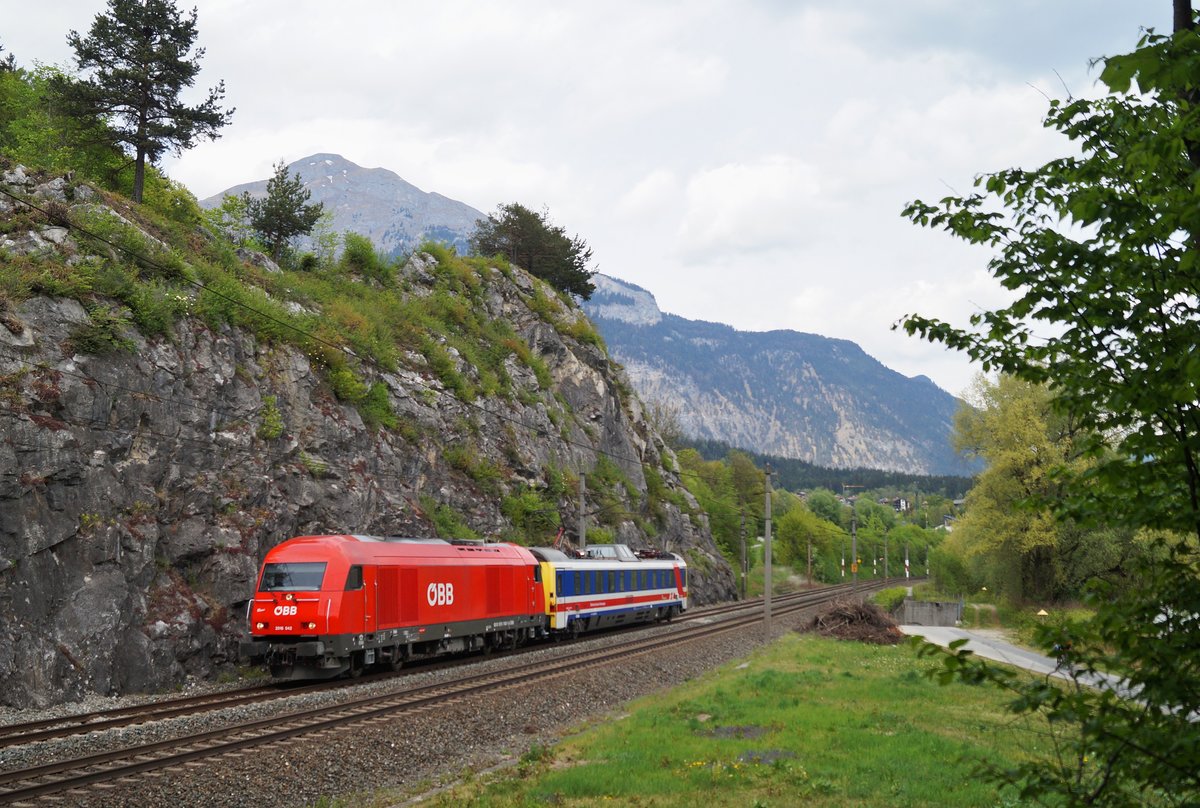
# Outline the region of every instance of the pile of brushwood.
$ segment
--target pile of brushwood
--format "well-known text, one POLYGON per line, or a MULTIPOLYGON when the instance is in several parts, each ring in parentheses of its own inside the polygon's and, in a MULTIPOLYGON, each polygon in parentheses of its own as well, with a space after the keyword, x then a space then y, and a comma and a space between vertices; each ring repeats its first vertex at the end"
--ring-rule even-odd
POLYGON ((836 600, 815 616, 808 626, 807 631, 831 638, 879 644, 897 644, 905 637, 895 623, 884 611, 874 604, 848 600, 836 600))

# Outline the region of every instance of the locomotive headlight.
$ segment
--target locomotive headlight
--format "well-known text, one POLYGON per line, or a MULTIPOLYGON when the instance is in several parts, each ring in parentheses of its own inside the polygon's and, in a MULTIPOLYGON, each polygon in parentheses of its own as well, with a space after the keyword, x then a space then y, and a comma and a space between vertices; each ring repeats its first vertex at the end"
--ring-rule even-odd
POLYGON ((267 623, 263 622, 257 622, 254 627, 258 630, 263 630, 267 628, 267 623))
POLYGON ((284 599, 287 601, 291 601, 295 598, 293 593, 288 593, 284 595, 284 599))
POLYGON ((316 622, 305 622, 301 624, 303 629, 312 630, 316 630, 316 622))

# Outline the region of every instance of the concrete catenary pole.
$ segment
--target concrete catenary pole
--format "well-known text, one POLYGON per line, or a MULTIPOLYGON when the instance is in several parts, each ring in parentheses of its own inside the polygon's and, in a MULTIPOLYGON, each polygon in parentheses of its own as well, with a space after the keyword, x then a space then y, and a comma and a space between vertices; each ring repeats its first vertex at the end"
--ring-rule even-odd
POLYGON ((741 585, 740 589, 742 598, 745 599, 747 595, 747 577, 748 571, 745 520, 745 513, 743 509, 740 516, 741 571, 741 585))
POLYGON ((765 482, 765 516, 764 539, 764 629, 765 635, 769 640, 771 629, 771 606, 772 572, 771 512, 772 487, 771 476, 771 468, 769 463, 766 467, 765 482))
POLYGON ((586 522, 587 518, 585 505, 586 485, 586 476, 582 471, 579 476, 579 521, 578 528, 580 545, 580 549, 586 549, 587 545, 586 536, 586 522))

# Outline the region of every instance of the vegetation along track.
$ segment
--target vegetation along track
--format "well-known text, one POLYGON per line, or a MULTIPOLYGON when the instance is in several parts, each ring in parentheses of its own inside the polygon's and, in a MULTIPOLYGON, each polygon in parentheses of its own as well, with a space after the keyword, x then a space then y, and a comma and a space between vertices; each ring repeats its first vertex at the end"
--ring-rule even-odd
MULTIPOLYGON (((651 637, 634 636, 618 645, 600 649, 576 650, 550 660, 515 665, 503 671, 464 676, 447 682, 397 692, 350 699, 334 705, 325 705, 174 738, 0 773, 0 803, 10 803, 66 791, 72 791, 144 773, 363 722, 441 705, 483 692, 488 694, 602 665, 709 636, 753 626, 761 620, 761 599, 695 612, 688 618, 698 624, 651 637), (749 610, 749 614, 711 622, 705 619, 749 610)), ((781 617, 811 608, 855 591, 849 584, 777 597, 773 602, 773 614, 781 617)), ((262 700, 264 687, 231 693, 243 702, 262 700)), ((168 701, 171 716, 186 713, 190 699, 168 701)), ((212 701, 196 705, 203 711, 215 709, 212 701)), ((859 591, 877 588, 879 583, 859 585, 859 591)), ((275 692, 282 696, 297 694, 294 690, 275 692)))

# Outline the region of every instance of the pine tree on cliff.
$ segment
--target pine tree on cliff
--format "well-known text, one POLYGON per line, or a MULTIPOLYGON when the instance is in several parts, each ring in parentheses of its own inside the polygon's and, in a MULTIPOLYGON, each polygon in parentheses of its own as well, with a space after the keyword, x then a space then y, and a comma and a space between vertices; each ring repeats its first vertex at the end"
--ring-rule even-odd
POLYGON ((578 296, 585 300, 596 290, 590 279, 594 272, 587 267, 593 253, 584 240, 577 236, 569 239, 563 227, 552 225, 546 212, 537 213, 517 203, 498 206, 497 213, 476 222, 476 229, 470 239, 470 247, 475 254, 486 256, 500 255, 556 288, 578 296))
POLYGON ((79 71, 91 74, 78 81, 61 81, 60 90, 69 107, 78 114, 98 117, 106 122, 115 141, 133 150, 135 169, 132 199, 141 203, 147 159, 153 164, 168 150, 177 154, 194 146, 198 138, 216 139, 219 129, 230 122, 234 109, 222 110, 219 105, 224 96, 224 81, 209 90, 205 102, 189 107, 180 100, 181 92, 195 83, 204 49, 191 50, 197 35, 195 10, 183 16, 172 0, 108 0, 108 12, 96 16, 86 38, 72 29, 66 40, 74 50, 79 71))
POLYGON ((322 203, 308 203, 312 192, 305 188, 299 174, 291 175, 282 160, 275 165, 273 177, 267 181, 266 198, 254 198, 247 192, 243 193, 242 198, 250 225, 270 251, 272 259, 278 262, 282 260, 284 250, 294 237, 311 232, 324 211, 322 203))

